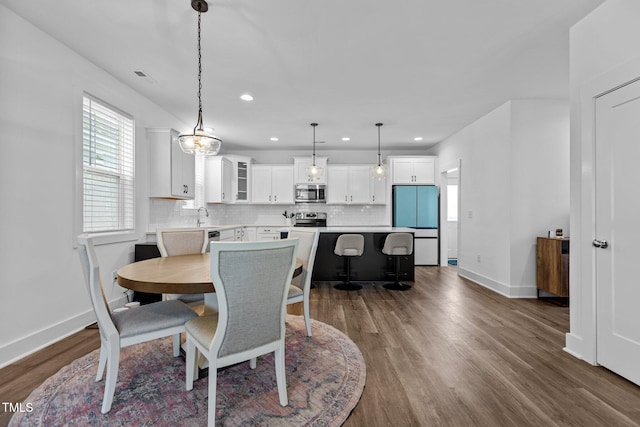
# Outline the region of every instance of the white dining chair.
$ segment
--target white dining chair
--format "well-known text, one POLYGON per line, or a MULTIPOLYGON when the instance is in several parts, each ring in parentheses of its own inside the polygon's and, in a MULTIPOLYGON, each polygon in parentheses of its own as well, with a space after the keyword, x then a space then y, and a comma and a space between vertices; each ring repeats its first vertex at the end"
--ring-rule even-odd
POLYGON ((303 314, 306 328, 307 336, 312 336, 309 307, 309 298, 316 253, 319 239, 319 232, 316 230, 293 230, 288 233, 288 238, 296 238, 299 240, 297 257, 302 261, 302 273, 293 279, 288 292, 287 305, 303 302, 303 314))
POLYGON ((249 360, 250 369, 255 369, 257 357, 274 352, 276 379, 280 403, 283 407, 288 404, 285 369, 285 324, 287 292, 294 271, 298 242, 297 238, 271 241, 241 242, 212 242, 211 247, 211 275, 218 297, 219 311, 214 314, 193 319, 186 323, 186 389, 191 390, 198 371, 196 365, 196 350, 209 361, 208 408, 208 422, 210 426, 215 426, 217 369, 249 360))
MULTIPOLYGON (((203 228, 161 228, 156 231, 157 246, 162 257, 183 255, 205 253, 209 242, 207 229, 203 228)), ((204 294, 163 294, 163 299, 168 300, 177 299, 183 302, 200 314, 204 312, 204 294)))
POLYGON ((96 381, 101 381, 106 371, 106 377, 101 412, 106 413, 110 411, 116 387, 119 365, 120 349, 132 345, 173 335, 173 352, 176 357, 180 355, 180 334, 185 331, 185 324, 188 320, 198 317, 196 313, 180 301, 176 300, 157 302, 117 312, 111 312, 104 295, 98 262, 92 239, 86 235, 79 235, 78 240, 78 250, 86 283, 99 328, 101 346, 96 381))

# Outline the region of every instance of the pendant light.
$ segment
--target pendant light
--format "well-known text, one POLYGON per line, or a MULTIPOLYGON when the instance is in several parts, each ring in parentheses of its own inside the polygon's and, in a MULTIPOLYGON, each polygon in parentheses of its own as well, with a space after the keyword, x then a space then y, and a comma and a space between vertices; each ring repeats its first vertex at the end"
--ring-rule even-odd
POLYGON ((371 170, 371 174, 372 178, 380 180, 384 179, 386 175, 386 169, 385 165, 381 162, 380 143, 380 127, 383 126, 383 123, 376 123, 375 125, 378 129, 378 147, 377 160, 377 164, 373 166, 371 170))
POLYGON ((192 133, 179 135, 178 139, 181 149, 188 154, 201 153, 207 155, 216 155, 220 150, 222 141, 217 137, 205 130, 203 126, 201 91, 202 87, 201 38, 201 13, 207 12, 208 8, 208 3, 204 0, 192 0, 191 5, 194 10, 198 12, 197 31, 198 65, 198 102, 199 106, 198 111, 198 119, 192 133))
POLYGON ((322 168, 316 165, 316 160, 315 147, 316 141, 315 128, 319 125, 316 123, 309 124, 313 127, 313 146, 312 163, 307 169, 307 174, 310 181, 314 181, 322 175, 322 168))

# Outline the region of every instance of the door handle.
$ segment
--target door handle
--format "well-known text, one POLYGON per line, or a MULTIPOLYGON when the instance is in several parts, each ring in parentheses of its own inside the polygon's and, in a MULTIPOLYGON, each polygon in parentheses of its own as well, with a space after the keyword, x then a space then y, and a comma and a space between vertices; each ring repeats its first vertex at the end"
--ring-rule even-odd
POLYGON ((597 248, 605 249, 608 247, 608 243, 606 240, 602 240, 594 239, 592 243, 593 246, 597 248))

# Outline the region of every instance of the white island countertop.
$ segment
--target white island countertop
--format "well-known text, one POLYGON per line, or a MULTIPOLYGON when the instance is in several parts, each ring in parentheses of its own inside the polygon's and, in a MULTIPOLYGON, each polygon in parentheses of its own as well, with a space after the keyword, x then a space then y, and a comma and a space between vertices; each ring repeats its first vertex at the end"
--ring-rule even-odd
POLYGON ((401 232, 414 233, 416 230, 412 228, 404 227, 380 226, 328 226, 326 227, 292 227, 301 229, 310 228, 316 229, 323 233, 384 233, 401 232))

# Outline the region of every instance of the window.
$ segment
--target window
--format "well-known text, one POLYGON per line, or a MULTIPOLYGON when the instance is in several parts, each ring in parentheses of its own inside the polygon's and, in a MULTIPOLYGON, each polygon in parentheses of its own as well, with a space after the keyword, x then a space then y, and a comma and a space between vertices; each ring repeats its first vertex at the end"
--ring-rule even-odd
POLYGON ((131 116, 115 109, 85 94, 83 98, 83 219, 83 232, 88 233, 102 232, 129 231, 134 229, 134 122, 131 116))

